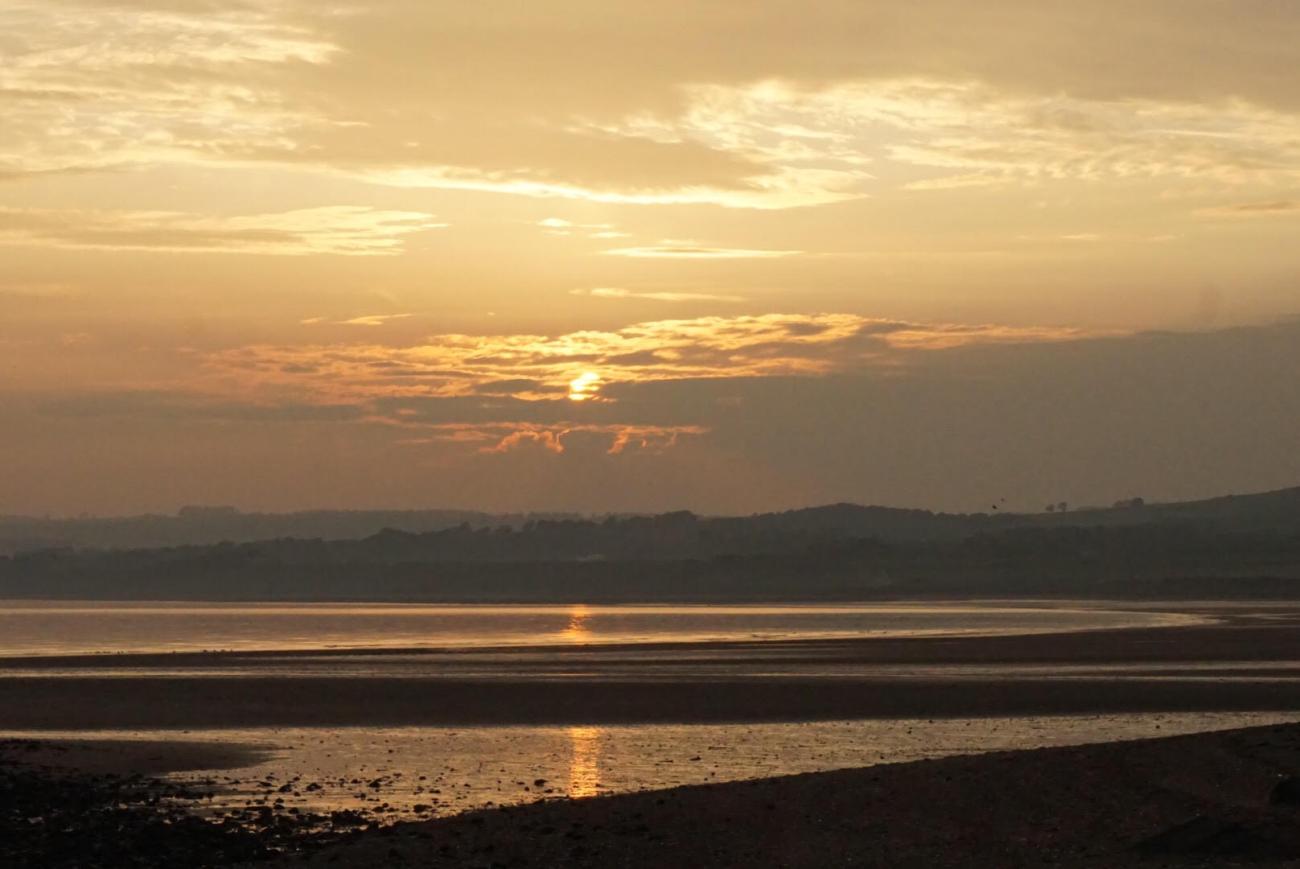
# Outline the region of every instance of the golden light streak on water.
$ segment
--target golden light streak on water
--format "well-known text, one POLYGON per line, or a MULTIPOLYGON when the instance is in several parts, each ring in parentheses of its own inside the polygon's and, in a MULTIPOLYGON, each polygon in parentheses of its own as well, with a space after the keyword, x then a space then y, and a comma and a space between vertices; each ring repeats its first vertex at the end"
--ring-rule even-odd
POLYGON ((592 615, 590 608, 584 604, 576 604, 568 614, 568 624, 561 632, 561 636, 567 641, 575 643, 587 643, 592 641, 592 634, 587 624, 592 615))
POLYGON ((567 727, 567 732, 572 748, 572 758, 570 766, 568 794, 572 798, 579 798, 595 796, 601 792, 600 781, 600 762, 602 728, 587 726, 567 727))

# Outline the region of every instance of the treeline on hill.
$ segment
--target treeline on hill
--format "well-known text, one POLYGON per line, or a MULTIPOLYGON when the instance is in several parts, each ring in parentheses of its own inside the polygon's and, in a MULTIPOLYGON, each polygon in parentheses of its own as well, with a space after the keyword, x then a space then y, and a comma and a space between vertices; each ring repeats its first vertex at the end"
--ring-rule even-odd
MULTIPOLYGON (((543 558, 571 557, 551 549, 566 533, 573 536, 572 548, 597 550, 614 545, 637 546, 636 535, 648 536, 643 549, 653 549, 655 536, 664 528, 681 527, 695 518, 683 513, 654 517, 618 517, 593 523, 567 514, 498 514, 452 510, 319 510, 276 514, 239 511, 232 507, 195 506, 182 508, 176 515, 60 518, 0 516, 0 555, 64 548, 121 549, 196 546, 226 542, 242 543, 289 538, 304 540, 360 540, 386 529, 420 535, 467 525, 475 531, 505 526, 518 531, 531 523, 546 532, 539 538, 543 558)), ((991 508, 989 513, 955 514, 843 504, 745 517, 701 519, 697 522, 718 540, 760 537, 767 534, 873 538, 885 541, 953 541, 979 533, 1013 528, 1189 522, 1241 530, 1295 530, 1300 511, 1300 488, 1269 493, 1172 504, 1146 504, 1139 498, 1123 499, 1111 508, 1067 510, 1065 504, 1053 503, 1041 514, 1011 514, 991 508)), ((669 553, 666 557, 700 556, 717 550, 706 547, 697 553, 669 553)), ((451 547, 456 536, 449 535, 438 543, 451 547)), ((491 546, 488 558, 498 558, 491 546)))
POLYGON ((182 508, 174 515, 145 514, 136 516, 56 518, 0 516, 0 555, 52 548, 143 548, 253 541, 286 537, 337 539, 366 537, 385 528, 421 533, 468 523, 476 526, 508 524, 516 527, 533 516, 450 510, 323 510, 282 513, 243 512, 231 507, 190 506, 182 508))
POLYGON ((702 518, 685 512, 598 520, 530 520, 518 525, 462 525, 419 533, 389 529, 355 541, 288 538, 242 543, 121 550, 54 548, 0 557, 0 596, 15 598, 238 600, 585 601, 856 599, 911 595, 1292 596, 1300 589, 1300 488, 1265 494, 1168 505, 1129 503, 1112 509, 1038 515, 948 514, 843 505, 738 518, 702 518))

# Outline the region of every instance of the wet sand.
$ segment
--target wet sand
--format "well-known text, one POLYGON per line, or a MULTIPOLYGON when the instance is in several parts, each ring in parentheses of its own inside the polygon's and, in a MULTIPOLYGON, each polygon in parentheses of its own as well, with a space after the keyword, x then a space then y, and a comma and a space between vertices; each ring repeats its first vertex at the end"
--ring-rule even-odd
POLYGON ((1294 866, 1300 858, 1300 780, 1279 786, 1284 777, 1300 775, 1300 726, 1290 725, 1163 739, 966 757, 487 810, 429 822, 401 824, 326 847, 294 865, 356 869, 407 865, 583 867, 743 866, 747 867, 914 866, 1294 866))
POLYGON ((184 808, 203 797, 165 781, 74 773, 0 759, 0 865, 82 869, 296 865, 360 869, 426 864, 447 867, 584 867, 743 866, 755 869, 845 866, 1295 866, 1300 859, 1300 725, 1278 725, 1162 739, 996 753, 584 799, 564 799, 470 812, 447 818, 382 826, 345 811, 309 817, 269 802, 208 820, 184 808))
POLYGON ((128 655, 9 659, 0 663, 0 730, 513 724, 599 724, 653 722, 801 721, 934 716, 1039 715, 1116 712, 1300 710, 1300 671, 1284 666, 1300 659, 1300 608, 1275 606, 1257 610, 1235 607, 1197 610, 1216 622, 1165 627, 997 637, 901 638, 566 649, 457 652, 410 650, 128 655), (330 674, 343 659, 373 664, 364 678, 330 674), (1182 671, 1169 668, 1190 663, 1204 667, 1182 671), (901 665, 916 669, 902 674, 887 669, 901 665), (275 673, 289 661, 292 673, 275 673))
POLYGON ((781 680, 681 683, 597 682, 462 682, 409 679, 107 679, 10 680, 0 684, 0 728, 13 731, 227 727, 669 723, 824 720, 999 715, 1053 715, 1104 712, 1300 711, 1300 680, 1275 681, 1194 679, 1163 682, 1118 679, 1036 680, 781 680))

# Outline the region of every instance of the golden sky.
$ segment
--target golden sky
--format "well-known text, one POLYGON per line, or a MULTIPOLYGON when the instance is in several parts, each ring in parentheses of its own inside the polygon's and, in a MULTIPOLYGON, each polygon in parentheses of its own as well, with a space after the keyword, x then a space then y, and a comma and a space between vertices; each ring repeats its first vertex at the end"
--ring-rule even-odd
POLYGON ((507 509, 751 511, 838 500, 966 510, 1119 499, 1188 497, 1293 484, 1300 480, 1300 45, 1300 6, 1287 0, 996 0, 442 3, 431 0, 0 0, 0 453, 0 513, 121 513, 217 502, 267 510, 330 506, 454 506, 507 509))

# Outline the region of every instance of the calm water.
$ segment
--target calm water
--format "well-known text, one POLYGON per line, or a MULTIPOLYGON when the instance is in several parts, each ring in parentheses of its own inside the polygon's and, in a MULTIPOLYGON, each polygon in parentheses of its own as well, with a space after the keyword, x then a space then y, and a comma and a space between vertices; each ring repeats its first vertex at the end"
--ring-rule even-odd
POLYGON ((1015 606, 990 603, 837 605, 833 606, 557 606, 345 604, 198 604, 91 602, 0 602, 0 656, 217 650, 275 650, 391 648, 480 649, 499 646, 567 646, 591 644, 767 640, 893 636, 1018 634, 1174 624, 1195 620, 1185 615, 1063 606, 1015 606))

